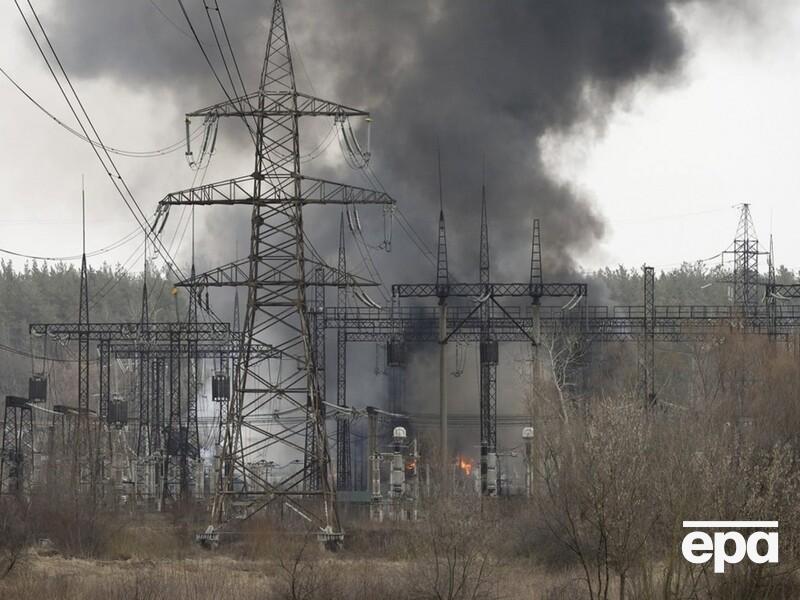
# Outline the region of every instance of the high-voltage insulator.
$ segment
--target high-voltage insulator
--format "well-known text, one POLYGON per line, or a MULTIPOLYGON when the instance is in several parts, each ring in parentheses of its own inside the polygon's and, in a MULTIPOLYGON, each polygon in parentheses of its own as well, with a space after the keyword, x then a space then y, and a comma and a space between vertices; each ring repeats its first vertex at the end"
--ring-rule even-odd
POLYGON ((498 481, 497 456, 496 452, 490 452, 487 454, 486 469, 486 495, 493 496, 497 495, 498 487, 497 483, 498 481))
POLYGON ((190 168, 196 170, 208 165, 210 158, 215 152, 218 127, 218 120, 214 115, 209 115, 204 119, 203 128, 204 132, 199 156, 196 160, 191 145, 192 135, 190 131, 191 122, 189 118, 185 118, 186 138, 186 150, 185 155, 190 168))
POLYGON ((527 426, 523 428, 522 437, 525 448, 525 459, 526 473, 525 482, 526 496, 531 497, 533 489, 533 452, 534 430, 533 426, 527 426))
POLYGON ((399 426, 394 428, 393 433, 393 450, 391 462, 390 485, 389 495, 393 498, 399 498, 404 494, 405 478, 405 461, 402 453, 406 441, 407 433, 405 428, 399 426))

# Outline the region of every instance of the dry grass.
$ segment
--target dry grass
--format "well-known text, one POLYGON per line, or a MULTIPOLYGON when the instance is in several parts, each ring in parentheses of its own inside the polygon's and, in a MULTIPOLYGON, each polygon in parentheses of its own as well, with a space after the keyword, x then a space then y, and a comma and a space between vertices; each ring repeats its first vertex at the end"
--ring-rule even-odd
POLYGON ((244 600, 269 598, 273 596, 275 582, 259 571, 251 570, 231 559, 220 558, 208 559, 187 559, 179 561, 104 561, 37 556, 27 558, 20 569, 0 583, 0 597, 24 600, 40 600, 44 598, 55 600, 79 599, 94 600, 198 600, 234 597, 244 600))
MULTIPOLYGON (((19 600, 212 600, 235 598, 239 600, 371 600, 375 598, 386 600, 420 600, 437 596, 421 593, 412 583, 413 566, 409 562, 324 556, 309 559, 309 569, 303 572, 303 585, 292 589, 290 576, 280 563, 271 559, 262 561, 240 560, 218 555, 208 555, 204 558, 143 560, 135 559, 119 561, 42 556, 30 550, 15 570, 0 583, 0 597, 19 600)), ((521 563, 502 567, 493 585, 491 598, 561 600, 578 600, 582 597, 574 576, 546 573, 521 563)))

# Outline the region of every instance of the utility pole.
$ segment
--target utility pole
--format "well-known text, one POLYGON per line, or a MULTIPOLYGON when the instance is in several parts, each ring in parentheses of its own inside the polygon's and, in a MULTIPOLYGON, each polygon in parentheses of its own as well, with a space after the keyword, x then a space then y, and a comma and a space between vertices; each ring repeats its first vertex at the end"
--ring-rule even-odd
MULTIPOLYGON (((197 355, 198 339, 197 329, 199 293, 189 293, 187 338, 186 373, 187 392, 186 409, 185 433, 181 433, 180 462, 180 490, 181 496, 184 500, 189 498, 196 470, 194 466, 200 459, 200 449, 198 415, 198 359, 197 355)), ((195 277, 194 250, 194 209, 192 219, 192 254, 191 277, 195 277)))
POLYGON ((655 353, 654 349, 655 343, 655 279, 653 267, 645 266, 643 270, 643 311, 641 333, 641 337, 639 341, 639 376, 640 392, 646 407, 652 407, 656 403, 655 382, 655 353))
POLYGON ((533 338, 532 349, 532 378, 535 382, 539 376, 538 347, 541 341, 541 298, 543 294, 543 280, 540 223, 539 218, 534 218, 533 225, 530 278, 531 314, 532 322, 531 337, 533 338))
POLYGON ((770 339, 774 341, 777 333, 777 299, 774 291, 777 284, 774 257, 773 237, 770 233, 770 240, 768 260, 768 283, 765 295, 765 302, 767 307, 768 317, 768 334, 770 339))
MULTIPOLYGON (((349 490, 353 489, 350 429, 350 423, 348 419, 336 418, 337 434, 336 446, 337 452, 337 485, 339 489, 349 490)), ((344 213, 340 214, 337 274, 337 307, 345 319, 347 314, 347 269, 345 236, 344 213)), ((337 407, 347 407, 347 337, 345 328, 339 327, 336 331, 337 352, 336 356, 337 364, 337 407)))
MULTIPOLYGON (((314 271, 314 297, 312 325, 313 354, 318 368, 318 386, 322 407, 322 414, 324 419, 325 411, 324 400, 326 396, 325 365, 325 299, 324 270, 317 267, 314 271)), ((306 421, 304 468, 309 469, 311 473, 306 482, 306 486, 309 491, 316 491, 321 488, 319 465, 315 463, 317 454, 316 448, 317 438, 312 421, 306 421)), ((311 409, 311 398, 309 397, 308 405, 311 409)))
MULTIPOLYGON (((137 364, 138 374, 138 384, 139 416, 137 442, 137 455, 141 457, 150 455, 152 451, 151 424, 150 370, 150 364, 147 349, 148 340, 146 338, 136 341, 141 346, 137 364)), ((145 252, 140 320, 142 330, 146 330, 149 323, 149 311, 147 277, 148 264, 147 259, 147 240, 145 240, 145 252)))
POLYGON ((439 347, 439 363, 440 457, 441 483, 443 492, 447 493, 450 487, 448 425, 447 370, 446 362, 447 340, 447 300, 449 293, 449 276, 447 252, 445 219, 443 209, 443 191, 441 163, 441 152, 437 154, 438 162, 438 174, 440 209, 438 231, 437 256, 436 289, 439 307, 439 327, 438 331, 439 347))
POLYGON ((491 297, 493 292, 490 282, 490 270, 488 225, 485 182, 482 186, 479 269, 479 279, 482 289, 482 301, 480 309, 481 330, 480 353, 480 415, 481 441, 480 458, 481 490, 484 495, 496 495, 497 489, 496 422, 498 343, 493 337, 491 329, 492 311, 491 297))
POLYGON ((93 488, 94 470, 93 465, 91 431, 89 411, 89 334, 88 271, 86 257, 85 196, 85 189, 82 178, 81 205, 82 213, 82 254, 80 276, 79 309, 78 362, 78 442, 74 448, 73 480, 76 484, 75 490, 82 490, 88 482, 93 488))

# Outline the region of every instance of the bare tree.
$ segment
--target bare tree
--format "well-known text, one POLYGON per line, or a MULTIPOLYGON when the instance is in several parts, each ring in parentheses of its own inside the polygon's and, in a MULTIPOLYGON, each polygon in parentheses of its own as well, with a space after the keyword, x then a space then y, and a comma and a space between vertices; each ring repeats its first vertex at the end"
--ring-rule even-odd
POLYGON ((591 599, 608 599, 614 586, 613 575, 617 576, 617 586, 620 598, 625 598, 628 575, 643 560, 650 538, 650 532, 657 517, 651 501, 653 497, 652 482, 648 474, 654 452, 651 422, 636 402, 616 403, 606 401, 593 404, 591 413, 546 436, 544 461, 540 473, 543 484, 539 486, 538 505, 545 523, 554 537, 575 555, 583 572, 588 593, 591 599))
POLYGON ((531 359, 526 366, 518 368, 518 373, 524 383, 526 405, 532 420, 537 421, 541 418, 549 418, 550 414, 556 414, 564 423, 568 422, 577 396, 578 384, 577 380, 582 361, 585 357, 586 347, 580 333, 565 323, 560 326, 554 331, 541 335, 537 347, 533 348, 531 359))
POLYGON ((419 523, 410 539, 409 554, 413 564, 410 579, 412 586, 412 597, 442 600, 489 600, 497 597, 497 578, 493 539, 497 531, 496 520, 488 510, 482 512, 479 499, 471 495, 452 495, 438 499, 426 507, 426 519, 419 523))

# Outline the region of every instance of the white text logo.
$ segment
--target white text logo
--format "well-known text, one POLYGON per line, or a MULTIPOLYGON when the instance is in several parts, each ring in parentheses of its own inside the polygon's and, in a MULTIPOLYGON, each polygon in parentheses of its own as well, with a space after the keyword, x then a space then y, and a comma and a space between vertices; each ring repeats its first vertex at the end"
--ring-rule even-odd
POLYGON ((778 563, 778 521, 683 521, 683 529, 694 529, 684 537, 682 544, 682 552, 685 559, 694 564, 704 564, 713 558, 714 573, 723 573, 727 564, 737 564, 747 557, 753 564, 778 563), (736 529, 757 529, 746 537, 736 529), (713 534, 698 529, 715 530, 713 534))

